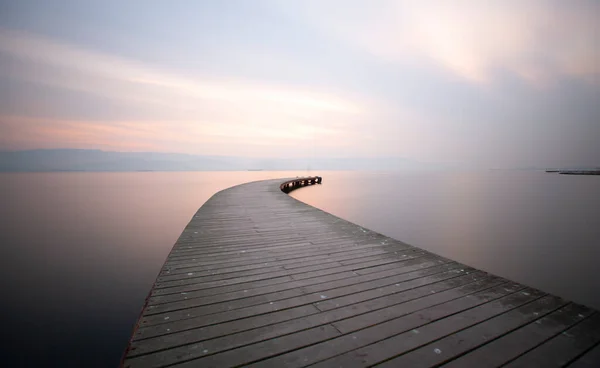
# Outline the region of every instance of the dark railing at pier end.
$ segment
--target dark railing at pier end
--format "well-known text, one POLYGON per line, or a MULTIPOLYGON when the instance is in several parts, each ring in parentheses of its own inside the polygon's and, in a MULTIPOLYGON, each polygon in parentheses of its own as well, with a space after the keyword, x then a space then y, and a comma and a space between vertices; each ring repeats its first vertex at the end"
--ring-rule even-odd
POLYGON ((297 178, 283 182, 280 186, 280 188, 284 193, 288 193, 292 191, 301 187, 317 184, 322 184, 322 177, 318 176, 312 176, 310 177, 305 177, 297 178))

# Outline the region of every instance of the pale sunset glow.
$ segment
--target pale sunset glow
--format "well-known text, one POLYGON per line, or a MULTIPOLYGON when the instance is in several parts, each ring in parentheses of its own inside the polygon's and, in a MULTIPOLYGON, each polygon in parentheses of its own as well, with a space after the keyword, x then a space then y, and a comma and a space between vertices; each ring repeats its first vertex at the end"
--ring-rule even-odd
POLYGON ((415 160, 492 167, 562 164, 592 164, 600 151, 593 137, 600 136, 599 117, 600 75, 600 6, 594 1, 405 1, 329 1, 183 2, 173 5, 166 2, 71 2, 24 1, 5 6, 0 17, 0 150, 21 150, 43 148, 75 148, 126 151, 153 151, 208 155, 279 156, 302 157, 300 148, 310 145, 314 154, 324 157, 402 157, 415 160))
POLYGON ((305 18, 345 40, 350 44, 355 44, 389 62, 421 59, 427 59, 473 82, 492 82, 494 72, 507 70, 527 79, 547 79, 571 76, 598 82, 597 76, 600 72, 600 51, 598 44, 600 5, 592 2, 520 1, 483 1, 462 0, 450 2, 441 0, 417 1, 405 1, 383 0, 374 3, 368 16, 363 16, 361 7, 344 6, 345 1, 307 2, 296 3, 289 12, 305 18))

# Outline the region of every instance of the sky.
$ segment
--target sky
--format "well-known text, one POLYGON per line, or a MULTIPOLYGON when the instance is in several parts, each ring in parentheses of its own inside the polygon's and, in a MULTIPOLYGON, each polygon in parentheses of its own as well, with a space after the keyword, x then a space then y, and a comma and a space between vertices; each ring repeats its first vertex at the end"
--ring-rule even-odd
POLYGON ((600 166, 600 1, 483 0, 363 1, 348 0, 160 1, 0 0, 0 150, 70 148, 261 157, 398 157, 425 162, 493 168, 530 167, 600 166))

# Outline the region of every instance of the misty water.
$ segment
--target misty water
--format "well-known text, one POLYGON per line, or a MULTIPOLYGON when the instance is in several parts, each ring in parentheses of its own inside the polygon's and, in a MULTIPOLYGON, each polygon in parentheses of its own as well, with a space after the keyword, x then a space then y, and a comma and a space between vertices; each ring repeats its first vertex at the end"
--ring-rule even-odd
MULTIPOLYGON (((308 174, 303 172, 193 172, 189 173, 56 173, 0 174, 0 236, 3 289, 2 315, 7 321, 4 361, 13 365, 110 367, 118 364, 146 296, 171 247, 195 211, 216 191, 246 181, 308 174)), ((317 172, 324 177, 323 185, 300 189, 291 194, 296 198, 366 227, 438 254, 593 307, 600 308, 600 279, 595 274, 600 258, 600 176, 567 176, 530 171, 424 172, 411 171, 398 173, 366 172, 317 172)))

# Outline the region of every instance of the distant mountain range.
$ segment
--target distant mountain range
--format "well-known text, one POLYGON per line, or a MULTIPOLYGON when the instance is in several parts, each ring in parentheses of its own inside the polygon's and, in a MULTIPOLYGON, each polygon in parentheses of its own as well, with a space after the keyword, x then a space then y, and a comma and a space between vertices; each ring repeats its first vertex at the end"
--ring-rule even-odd
POLYGON ((374 158, 251 158, 231 156, 209 156, 169 153, 147 152, 117 152, 97 150, 65 149, 51 149, 49 150, 0 151, 0 172, 80 171, 116 171, 120 172, 135 171, 234 171, 257 170, 316 170, 383 170, 446 169, 445 165, 421 163, 413 160, 392 157, 374 158))

